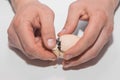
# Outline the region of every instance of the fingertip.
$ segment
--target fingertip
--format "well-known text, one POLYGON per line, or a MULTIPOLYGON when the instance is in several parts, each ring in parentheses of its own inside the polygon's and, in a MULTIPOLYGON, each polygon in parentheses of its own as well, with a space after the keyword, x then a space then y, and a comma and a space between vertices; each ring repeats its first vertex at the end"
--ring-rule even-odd
POLYGON ((66 33, 66 29, 61 30, 58 34, 58 36, 64 35, 66 33))
POLYGON ((45 34, 42 34, 42 38, 43 44, 46 48, 51 49, 53 49, 56 45, 56 38, 54 32, 53 34, 51 30, 51 32, 47 32, 47 30, 45 34))

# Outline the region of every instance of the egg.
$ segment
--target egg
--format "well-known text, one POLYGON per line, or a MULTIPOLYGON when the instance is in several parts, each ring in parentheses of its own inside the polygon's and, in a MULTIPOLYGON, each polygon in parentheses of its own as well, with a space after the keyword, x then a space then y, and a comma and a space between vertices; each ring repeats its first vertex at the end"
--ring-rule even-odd
POLYGON ((66 34, 59 37, 60 45, 60 49, 59 49, 57 44, 56 46, 53 50, 53 53, 59 58, 63 58, 64 54, 64 52, 68 50, 72 47, 79 41, 83 34, 83 32, 82 32, 78 35, 80 36, 78 36, 71 34, 66 34))

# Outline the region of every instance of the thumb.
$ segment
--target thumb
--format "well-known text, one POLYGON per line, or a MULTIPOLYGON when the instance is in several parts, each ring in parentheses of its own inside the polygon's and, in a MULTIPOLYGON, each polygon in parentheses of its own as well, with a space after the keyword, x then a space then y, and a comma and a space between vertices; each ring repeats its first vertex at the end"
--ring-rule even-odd
POLYGON ((49 49, 53 49, 55 47, 56 43, 55 31, 54 26, 54 16, 48 15, 41 18, 41 34, 43 41, 43 42, 46 48, 47 47, 49 49))

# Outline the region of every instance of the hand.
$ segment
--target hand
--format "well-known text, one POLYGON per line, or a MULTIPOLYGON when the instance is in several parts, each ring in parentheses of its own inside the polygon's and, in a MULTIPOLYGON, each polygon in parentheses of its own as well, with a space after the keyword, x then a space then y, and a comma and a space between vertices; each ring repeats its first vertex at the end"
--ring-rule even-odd
POLYGON ((43 4, 37 1, 33 1, 23 5, 17 9, 16 10, 15 15, 8 30, 8 35, 10 46, 14 47, 22 51, 25 55, 31 59, 51 60, 53 61, 57 58, 56 57, 52 52, 51 49, 55 47, 56 43, 55 33, 54 28, 54 14, 52 10, 43 4))
POLYGON ((84 63, 96 57, 104 46, 108 41, 112 33, 113 29, 113 23, 115 6, 113 2, 113 0, 78 0, 76 1, 70 5, 67 20, 65 26, 61 32, 60 31, 59 36, 66 34, 70 34, 74 32, 75 28, 76 28, 79 21, 80 20, 87 20, 88 22, 88 24, 84 32, 83 37, 79 40, 77 44, 67 51, 65 53, 64 57, 65 61, 63 63, 64 68, 66 68, 79 65, 80 64, 84 63))

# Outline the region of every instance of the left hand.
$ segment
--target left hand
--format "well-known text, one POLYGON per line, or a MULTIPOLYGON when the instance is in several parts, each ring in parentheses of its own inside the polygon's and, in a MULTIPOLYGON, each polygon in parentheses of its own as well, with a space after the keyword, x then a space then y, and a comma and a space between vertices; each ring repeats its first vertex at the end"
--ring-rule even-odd
POLYGON ((87 20, 88 22, 88 24, 81 39, 78 42, 78 43, 67 51, 65 53, 64 57, 65 61, 63 63, 64 68, 66 68, 79 65, 80 64, 84 63, 96 57, 104 46, 108 41, 112 33, 113 29, 113 23, 115 7, 114 6, 113 0, 78 0, 76 1, 70 5, 70 6, 66 23, 63 29, 59 34, 59 36, 66 34, 70 34, 74 32, 75 28, 76 28, 79 21, 80 20, 87 20))
POLYGON ((17 6, 14 7, 15 13, 15 15, 13 19, 9 28, 8 29, 8 36, 9 44, 10 46, 20 50, 23 53, 30 59, 36 59, 45 60, 54 61, 56 60, 56 56, 53 54, 52 49, 53 48, 55 47, 56 43, 55 33, 54 26, 54 12, 47 6, 41 3, 37 0, 28 0, 28 2, 26 3, 27 0, 17 0, 18 2, 17 6))

